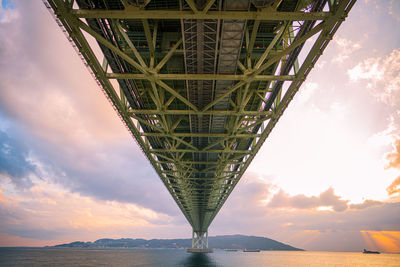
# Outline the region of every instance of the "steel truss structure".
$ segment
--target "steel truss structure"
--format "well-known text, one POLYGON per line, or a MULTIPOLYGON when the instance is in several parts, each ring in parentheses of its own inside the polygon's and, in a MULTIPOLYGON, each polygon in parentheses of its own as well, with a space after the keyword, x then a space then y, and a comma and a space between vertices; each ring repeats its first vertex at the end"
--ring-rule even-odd
POLYGON ((202 248, 206 245, 208 228, 213 220, 296 93, 354 4, 355 0, 154 0, 45 0, 46 5, 113 106, 121 119, 141 148, 193 228, 193 247, 202 248), (297 57, 308 39, 311 47, 301 63, 297 57), (104 58, 96 58, 96 42, 100 48, 104 58))

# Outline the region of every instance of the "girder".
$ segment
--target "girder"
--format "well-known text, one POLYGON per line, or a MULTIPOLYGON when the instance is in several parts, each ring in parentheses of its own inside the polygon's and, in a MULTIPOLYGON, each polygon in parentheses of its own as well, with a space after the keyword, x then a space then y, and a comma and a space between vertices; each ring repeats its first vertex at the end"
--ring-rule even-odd
POLYGON ((240 11, 210 11, 206 13, 199 12, 195 13, 191 11, 179 11, 171 10, 167 11, 161 10, 143 10, 139 8, 130 8, 126 10, 111 10, 107 11, 101 10, 72 10, 72 14, 79 18, 96 18, 119 19, 194 19, 198 20, 215 19, 229 19, 233 20, 237 19, 250 20, 258 20, 262 21, 266 20, 270 21, 295 20, 323 20, 328 18, 330 14, 329 12, 317 12, 313 13, 299 12, 280 12, 267 10, 257 11, 248 11, 244 12, 240 11))
MULTIPOLYGON (((234 80, 244 80, 248 79, 248 75, 239 75, 231 74, 233 75, 225 74, 155 74, 150 74, 148 75, 144 74, 122 73, 107 73, 107 78, 112 79, 123 79, 146 80, 158 79, 161 80, 209 80, 207 81, 216 80, 225 80, 229 81, 234 80)), ((251 80, 279 81, 292 80, 296 77, 293 75, 255 75, 251 80)))
POLYGON ((44 0, 45 4, 54 14, 56 20, 129 131, 145 154, 189 222, 200 241, 214 218, 232 191, 337 30, 356 0, 273 0, 269 1, 227 0, 173 0, 169 1, 159 0, 44 0), (299 62, 298 56, 306 41, 312 42, 312 47, 303 62, 299 62), (92 46, 93 40, 97 42, 104 57, 98 59, 92 46), (116 80, 119 88, 115 88, 111 80, 116 80), (264 6, 259 3, 269 3, 264 6))

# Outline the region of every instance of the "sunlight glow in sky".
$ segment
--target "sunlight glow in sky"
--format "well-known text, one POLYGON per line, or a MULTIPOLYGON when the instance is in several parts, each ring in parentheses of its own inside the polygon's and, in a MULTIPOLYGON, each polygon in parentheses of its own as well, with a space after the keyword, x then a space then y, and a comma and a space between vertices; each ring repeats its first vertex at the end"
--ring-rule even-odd
MULTIPOLYGON (((392 29, 400 29, 400 6, 397 0, 359 0, 356 4, 303 85, 211 226, 209 235, 232 234, 244 234, 265 236, 291 245, 310 250, 359 251, 364 248, 392 252, 400 252, 400 34, 392 29)), ((41 1, 1 0, 0 23, 0 246, 40 246, 76 241, 91 241, 101 238, 168 238, 191 237, 191 228, 147 160, 131 137, 67 40, 41 1)))

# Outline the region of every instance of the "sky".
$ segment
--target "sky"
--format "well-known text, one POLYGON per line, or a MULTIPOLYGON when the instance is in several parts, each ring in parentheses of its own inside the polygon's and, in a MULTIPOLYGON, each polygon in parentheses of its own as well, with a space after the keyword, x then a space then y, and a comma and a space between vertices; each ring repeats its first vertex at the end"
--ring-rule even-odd
MULTIPOLYGON (((400 252, 400 33, 394 29, 400 29, 400 0, 359 0, 357 2, 248 169, 210 227, 209 235, 240 234, 265 236, 306 250, 359 251, 364 248, 389 252, 400 252)), ((148 161, 128 132, 56 23, 41 1, 1 0, 0 21, 0 246, 42 246, 77 241, 92 241, 102 238, 191 238, 191 228, 148 161)))

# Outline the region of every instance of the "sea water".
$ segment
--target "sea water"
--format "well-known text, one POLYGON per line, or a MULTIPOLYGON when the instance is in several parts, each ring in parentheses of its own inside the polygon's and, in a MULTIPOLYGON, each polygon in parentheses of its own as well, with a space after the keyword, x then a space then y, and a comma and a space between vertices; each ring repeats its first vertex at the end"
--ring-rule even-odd
POLYGON ((0 248, 0 266, 241 266, 315 266, 400 266, 400 254, 363 254, 360 252, 339 252, 283 251, 271 251, 251 252, 214 250, 214 253, 206 254, 191 254, 182 249, 105 249, 52 248, 0 248))

